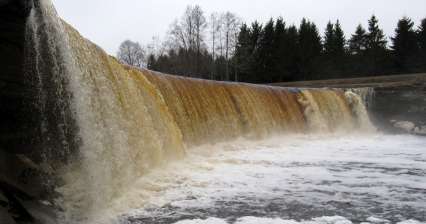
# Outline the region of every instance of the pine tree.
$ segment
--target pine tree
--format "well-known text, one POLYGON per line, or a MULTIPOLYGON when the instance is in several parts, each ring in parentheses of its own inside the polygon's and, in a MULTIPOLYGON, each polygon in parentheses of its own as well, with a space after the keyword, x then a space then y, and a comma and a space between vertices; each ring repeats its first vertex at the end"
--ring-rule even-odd
POLYGON ((392 47, 395 58, 395 65, 398 72, 412 72, 416 70, 416 56, 419 49, 418 48, 416 33, 414 29, 414 23, 410 18, 404 17, 398 21, 397 27, 395 31, 395 37, 391 38, 392 42, 392 47))
POLYGON ((349 41, 349 50, 352 55, 362 55, 365 51, 367 48, 367 35, 366 30, 361 26, 363 25, 359 24, 356 29, 355 34, 353 34, 349 41))

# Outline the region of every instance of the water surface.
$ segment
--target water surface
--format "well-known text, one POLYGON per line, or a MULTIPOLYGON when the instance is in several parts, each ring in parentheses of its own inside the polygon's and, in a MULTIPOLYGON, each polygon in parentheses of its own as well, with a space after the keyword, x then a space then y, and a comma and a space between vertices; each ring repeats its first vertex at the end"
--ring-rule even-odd
POLYGON ((239 140, 235 142, 205 146, 190 150, 186 159, 150 173, 139 180, 120 200, 115 202, 115 209, 123 209, 128 206, 139 207, 120 217, 120 223, 177 223, 181 224, 196 223, 328 223, 426 223, 426 138, 411 136, 388 136, 384 135, 343 137, 335 136, 299 136, 278 137, 259 142, 239 140))

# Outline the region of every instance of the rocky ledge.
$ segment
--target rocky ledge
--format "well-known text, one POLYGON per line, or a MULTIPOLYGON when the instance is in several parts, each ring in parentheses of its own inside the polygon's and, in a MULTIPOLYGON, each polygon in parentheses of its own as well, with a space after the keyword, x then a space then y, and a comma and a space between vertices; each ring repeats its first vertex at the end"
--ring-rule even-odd
POLYGON ((369 100, 368 105, 368 110, 371 116, 372 120, 379 129, 386 132, 395 133, 407 133, 419 135, 426 135, 426 74, 412 74, 408 75, 403 75, 383 76, 349 79, 341 79, 283 83, 275 83, 270 85, 289 87, 327 88, 374 88, 373 94, 369 100))

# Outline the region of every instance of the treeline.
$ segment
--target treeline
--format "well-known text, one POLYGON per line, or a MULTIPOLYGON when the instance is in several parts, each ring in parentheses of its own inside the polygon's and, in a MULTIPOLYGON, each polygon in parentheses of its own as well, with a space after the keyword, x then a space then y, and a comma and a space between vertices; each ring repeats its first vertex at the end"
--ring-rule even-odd
POLYGON ((256 22, 249 26, 243 24, 240 31, 236 50, 233 61, 239 80, 258 83, 341 78, 423 72, 426 72, 426 50, 425 46, 426 38, 426 18, 422 21, 420 26, 416 29, 413 22, 405 17, 398 21, 397 27, 389 45, 383 32, 380 28, 376 17, 372 16, 368 22, 367 30, 360 25, 356 28, 355 32, 347 39, 338 20, 334 23, 328 23, 323 36, 319 34, 317 26, 313 22, 303 19, 299 27, 287 26, 282 18, 271 20, 263 26, 256 22))
MULTIPOLYGON (((218 80, 237 81, 257 83, 264 83, 353 77, 426 72, 426 19, 423 19, 417 28, 411 18, 405 17, 399 20, 394 34, 389 43, 380 26, 378 20, 374 15, 370 18, 366 29, 360 25, 356 28, 354 33, 348 37, 344 33, 339 21, 328 23, 323 35, 321 35, 315 23, 306 19, 302 20, 299 26, 287 25, 283 18, 271 19, 265 24, 254 22, 250 25, 243 23, 234 13, 213 13, 207 21, 200 6, 188 7, 184 15, 172 24, 167 40, 161 43, 152 44, 146 48, 145 66, 152 70, 179 75, 218 80)), ((124 42, 120 48, 119 56, 124 54, 128 58, 128 53, 123 54, 122 49, 126 49, 124 42)), ((122 61, 131 64, 125 58, 121 57, 122 61)))

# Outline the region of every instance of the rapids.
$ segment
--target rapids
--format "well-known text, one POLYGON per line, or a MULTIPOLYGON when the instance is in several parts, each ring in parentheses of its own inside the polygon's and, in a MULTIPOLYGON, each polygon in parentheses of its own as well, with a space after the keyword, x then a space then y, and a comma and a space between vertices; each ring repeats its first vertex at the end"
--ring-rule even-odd
POLYGON ((118 223, 133 224, 152 223, 207 224, 213 223, 262 224, 327 224, 376 223, 407 223, 418 224, 426 222, 426 163, 425 138, 412 136, 394 136, 375 134, 371 135, 338 136, 334 135, 301 135, 279 136, 259 141, 242 140, 198 147, 190 150, 184 161, 175 163, 166 168, 154 171, 138 180, 133 188, 115 205, 115 209, 127 211, 118 223), (130 203, 137 209, 130 212, 126 206, 130 203))

